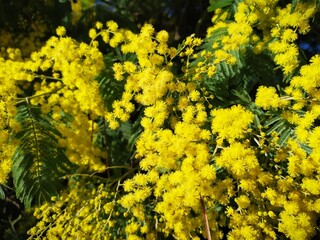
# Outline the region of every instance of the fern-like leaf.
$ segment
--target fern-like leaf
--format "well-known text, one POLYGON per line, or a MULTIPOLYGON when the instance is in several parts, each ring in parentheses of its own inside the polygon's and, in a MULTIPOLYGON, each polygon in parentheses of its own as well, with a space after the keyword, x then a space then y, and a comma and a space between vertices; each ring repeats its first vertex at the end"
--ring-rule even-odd
POLYGON ((210 1, 210 6, 208 8, 208 12, 212 12, 217 9, 220 8, 227 7, 231 5, 232 5, 233 1, 234 0, 210 0, 209 3, 210 1))
POLYGON ((122 56, 120 52, 116 49, 117 58, 110 54, 107 54, 104 59, 106 68, 97 76, 96 81, 99 83, 100 93, 104 101, 106 107, 110 112, 112 109, 112 105, 114 101, 120 99, 124 90, 124 81, 116 81, 114 78, 114 73, 111 67, 115 62, 119 60, 119 58, 125 58, 125 56, 122 56))
POLYGON ((75 167, 69 161, 65 155, 63 149, 58 146, 57 136, 61 135, 55 128, 51 119, 40 112, 39 108, 28 105, 23 105, 18 108, 17 120, 20 122, 22 129, 14 137, 19 140, 19 144, 13 156, 13 166, 12 173, 16 191, 17 197, 24 203, 26 207, 30 207, 33 204, 40 204, 41 202, 50 200, 51 196, 56 195, 61 185, 60 177, 70 172, 75 167))
POLYGON ((266 132, 267 135, 271 135, 272 133, 276 131, 278 133, 279 137, 278 144, 281 146, 285 145, 290 137, 295 137, 294 126, 285 120, 285 119, 278 115, 275 115, 275 116, 265 122, 264 127, 268 129, 266 132))

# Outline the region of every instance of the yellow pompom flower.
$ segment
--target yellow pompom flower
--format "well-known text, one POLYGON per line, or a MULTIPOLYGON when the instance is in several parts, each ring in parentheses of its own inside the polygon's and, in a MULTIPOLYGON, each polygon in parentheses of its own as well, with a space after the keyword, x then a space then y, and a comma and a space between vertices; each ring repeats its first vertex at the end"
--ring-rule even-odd
POLYGON ((169 35, 167 31, 163 30, 159 32, 158 32, 156 36, 157 41, 160 43, 166 43, 168 41, 169 37, 169 35))
POLYGON ((239 105, 235 105, 228 109, 222 109, 212 110, 211 114, 213 118, 211 127, 213 133, 217 133, 219 139, 225 139, 233 143, 236 139, 245 137, 245 132, 248 128, 249 124, 253 122, 254 114, 247 110, 243 106, 239 105))
POLYGON ((276 92, 276 89, 273 87, 260 86, 257 91, 255 103, 256 103, 256 105, 264 109, 264 110, 268 110, 273 108, 276 109, 281 106, 280 99, 280 98, 276 92))
POLYGON ((250 205, 250 198, 249 200, 248 196, 244 195, 241 195, 241 196, 235 199, 235 202, 238 204, 239 208, 244 209, 248 208, 250 205))
POLYGON ((113 32, 117 31, 118 28, 118 24, 115 22, 111 20, 112 21, 107 21, 107 23, 106 24, 109 31, 113 32))
POLYGON ((65 35, 66 34, 66 30, 65 27, 61 26, 59 26, 56 30, 56 34, 61 37, 65 35))
POLYGON ((89 36, 91 39, 95 39, 97 35, 96 29, 93 29, 93 28, 89 30, 89 36))
POLYGON ((102 29, 103 28, 103 24, 102 23, 98 21, 97 23, 96 21, 96 28, 98 29, 102 29))
POLYGON ((198 90, 194 90, 192 91, 191 91, 189 96, 192 102, 193 101, 198 101, 200 97, 200 92, 198 90))
POLYGON ((232 144, 228 147, 223 149, 220 155, 215 159, 217 166, 225 168, 232 174, 237 178, 241 179, 245 177, 256 176, 259 171, 259 163, 257 158, 253 149, 249 148, 238 142, 232 144))

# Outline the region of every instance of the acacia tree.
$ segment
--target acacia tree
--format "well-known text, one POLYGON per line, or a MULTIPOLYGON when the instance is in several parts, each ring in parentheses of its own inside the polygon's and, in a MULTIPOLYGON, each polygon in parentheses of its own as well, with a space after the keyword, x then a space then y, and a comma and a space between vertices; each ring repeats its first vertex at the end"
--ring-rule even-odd
POLYGON ((89 42, 81 42, 69 37, 65 27, 58 27, 55 34, 37 51, 23 58, 19 50, 9 49, 4 57, 0 59, 0 133, 1 137, 0 182, 4 188, 10 175, 13 179, 16 196, 29 208, 34 209, 34 216, 39 220, 28 232, 31 239, 161 239, 165 238, 186 239, 205 237, 211 239, 310 239, 319 235, 317 225, 320 209, 319 152, 319 109, 320 56, 315 54, 307 63, 298 41, 316 26, 320 1, 287 1, 239 0, 233 1, 210 1, 209 11, 214 12, 211 25, 203 39, 193 35, 187 37, 177 46, 171 46, 169 33, 164 30, 156 31, 151 24, 145 24, 137 31, 122 28, 114 21, 98 22, 88 32, 89 42))

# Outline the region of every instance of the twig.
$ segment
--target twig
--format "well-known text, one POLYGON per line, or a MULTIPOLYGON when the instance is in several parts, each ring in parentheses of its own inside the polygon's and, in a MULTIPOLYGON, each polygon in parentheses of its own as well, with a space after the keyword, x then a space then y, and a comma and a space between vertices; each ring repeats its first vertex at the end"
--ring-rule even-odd
POLYGON ((208 240, 212 240, 209 226, 208 219, 207 215, 204 201, 200 193, 200 200, 203 212, 205 226, 206 228, 207 238, 208 240))
POLYGON ((21 104, 19 103, 27 102, 28 106, 29 104, 29 100, 35 98, 49 94, 55 93, 59 91, 60 90, 66 86, 62 86, 49 92, 42 93, 37 95, 30 96, 21 98, 16 98, 16 100, 21 100, 17 102, 15 103, 17 104, 21 104))
POLYGON ((43 79, 43 78, 45 79, 49 79, 53 80, 62 81, 62 79, 60 78, 50 77, 52 76, 41 75, 35 74, 34 77, 43 79))
MULTIPOLYGON (((104 136, 104 138, 106 146, 106 149, 109 153, 109 148, 107 144, 109 143, 107 143, 108 139, 107 131, 106 122, 104 118, 103 120, 104 136)), ((109 179, 111 175, 110 174, 110 163, 109 154, 106 158, 107 174, 107 175, 109 179)))

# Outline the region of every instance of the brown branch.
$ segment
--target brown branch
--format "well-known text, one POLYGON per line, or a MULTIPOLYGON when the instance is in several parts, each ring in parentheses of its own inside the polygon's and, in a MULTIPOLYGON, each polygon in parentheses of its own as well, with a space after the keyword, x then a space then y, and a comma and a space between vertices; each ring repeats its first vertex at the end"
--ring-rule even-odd
POLYGON ((212 240, 210 230, 208 219, 206 211, 206 209, 204 201, 200 193, 200 202, 202 207, 204 219, 205 226, 206 228, 207 238, 208 240, 212 240))

